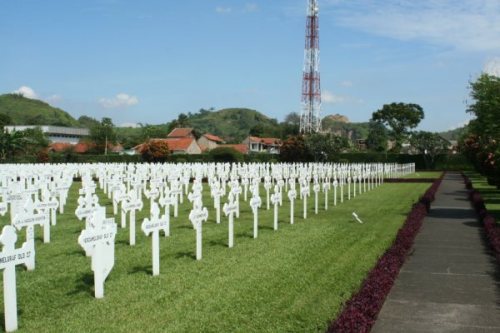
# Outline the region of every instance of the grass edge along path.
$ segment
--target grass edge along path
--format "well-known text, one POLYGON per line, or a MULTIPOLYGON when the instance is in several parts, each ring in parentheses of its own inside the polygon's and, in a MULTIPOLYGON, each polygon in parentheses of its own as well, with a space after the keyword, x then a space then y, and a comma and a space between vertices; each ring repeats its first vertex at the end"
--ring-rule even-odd
POLYGON ((399 231, 393 244, 378 261, 374 268, 372 269, 363 283, 359 291, 352 296, 350 300, 346 303, 340 315, 330 325, 327 332, 342 333, 354 332, 358 333, 369 332, 374 324, 377 316, 382 308, 384 302, 392 287, 420 229, 424 219, 430 209, 431 202, 434 201, 435 196, 444 176, 444 172, 440 178, 436 180, 416 204, 408 215, 406 221, 399 231))
POLYGON ((469 192, 469 199, 477 214, 481 223, 483 225, 488 242, 495 254, 497 260, 500 265, 500 228, 496 222, 495 217, 489 212, 482 195, 481 196, 481 192, 475 189, 472 182, 466 174, 462 174, 464 181, 466 187, 469 192))

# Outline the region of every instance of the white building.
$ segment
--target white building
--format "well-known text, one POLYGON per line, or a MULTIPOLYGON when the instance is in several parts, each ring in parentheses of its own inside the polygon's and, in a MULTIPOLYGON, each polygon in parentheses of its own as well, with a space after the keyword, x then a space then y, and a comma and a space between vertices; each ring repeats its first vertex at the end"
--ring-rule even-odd
POLYGON ((76 144, 84 137, 89 136, 90 132, 89 129, 85 128, 64 127, 60 126, 50 126, 42 125, 44 126, 32 125, 15 125, 13 126, 5 126, 5 130, 8 132, 17 131, 22 131, 27 129, 31 129, 40 128, 41 130, 47 137, 51 143, 65 143, 76 144))

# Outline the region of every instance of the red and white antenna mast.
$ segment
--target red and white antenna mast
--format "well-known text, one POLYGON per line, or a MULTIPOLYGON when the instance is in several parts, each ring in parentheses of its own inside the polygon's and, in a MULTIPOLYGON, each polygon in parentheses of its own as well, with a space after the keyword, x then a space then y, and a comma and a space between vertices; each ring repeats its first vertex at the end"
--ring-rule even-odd
POLYGON ((321 120, 320 116, 321 104, 321 90, 320 83, 319 60, 319 9, 317 0, 308 0, 306 34, 304 64, 302 90, 302 109, 300 121, 300 133, 307 134, 321 132, 321 120))

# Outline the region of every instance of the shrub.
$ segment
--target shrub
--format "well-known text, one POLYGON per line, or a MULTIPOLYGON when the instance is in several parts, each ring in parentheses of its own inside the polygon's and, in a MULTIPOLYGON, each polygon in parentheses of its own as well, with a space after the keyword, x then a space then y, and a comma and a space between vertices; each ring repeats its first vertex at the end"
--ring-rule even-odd
POLYGON ((163 162, 167 161, 168 157, 169 157, 170 153, 169 147, 167 142, 159 140, 151 140, 141 145, 139 151, 144 161, 149 162, 163 162))
POLYGON ((230 147, 217 147, 219 148, 212 149, 209 153, 209 155, 214 162, 243 162, 244 159, 243 154, 230 147))

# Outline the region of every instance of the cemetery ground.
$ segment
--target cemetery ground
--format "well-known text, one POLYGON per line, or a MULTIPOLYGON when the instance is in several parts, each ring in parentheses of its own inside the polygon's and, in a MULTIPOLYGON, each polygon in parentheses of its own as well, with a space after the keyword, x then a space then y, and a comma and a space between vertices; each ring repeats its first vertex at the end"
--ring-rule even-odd
MULTIPOLYGON (((160 237, 160 276, 152 276, 151 240, 140 231, 140 222, 149 215, 149 200, 144 198, 144 209, 136 216, 137 244, 129 247, 128 222, 126 230, 118 227, 115 251, 115 265, 105 284, 104 299, 94 299, 93 276, 89 259, 76 241, 85 223, 77 220, 74 214, 80 183, 74 182, 71 188, 64 214, 58 215, 57 226, 51 228, 51 244, 43 244, 41 228, 36 229, 36 269, 29 272, 18 266, 17 281, 19 324, 19 332, 159 331, 178 332, 196 331, 211 332, 301 332, 324 331, 341 310, 343 304, 360 286, 366 275, 393 241, 412 206, 430 185, 426 183, 386 184, 347 200, 347 185, 344 191, 345 201, 333 207, 333 188, 329 193, 329 211, 324 211, 324 196, 320 192, 319 215, 314 215, 314 192, 308 199, 308 220, 302 219, 302 200, 295 200, 295 224, 290 226, 289 201, 285 196, 279 211, 279 230, 273 231, 273 208, 266 210, 265 189, 260 191, 263 204, 259 212, 259 237, 253 240, 253 216, 248 203, 240 199, 241 216, 235 219, 235 247, 228 249, 228 219, 221 216, 221 224, 215 223, 215 214, 206 184, 203 201, 210 213, 208 222, 203 224, 203 260, 195 261, 195 232, 187 217, 192 205, 185 199, 179 210, 179 216, 171 219, 171 237, 160 237), (355 211, 365 224, 360 224, 351 218, 355 211)), ((98 189, 100 204, 106 207, 108 217, 112 216, 112 202, 98 189)), ((9 221, 6 215, 1 218, 3 226, 9 221)), ((18 246, 25 236, 21 232, 18 246)))

